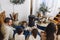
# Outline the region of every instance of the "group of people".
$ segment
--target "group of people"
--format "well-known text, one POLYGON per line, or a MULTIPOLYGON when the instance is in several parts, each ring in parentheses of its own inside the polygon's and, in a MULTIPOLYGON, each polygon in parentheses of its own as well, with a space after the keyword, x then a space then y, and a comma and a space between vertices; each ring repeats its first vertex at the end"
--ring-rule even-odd
MULTIPOLYGON (((1 32, 3 34, 4 37, 3 37, 3 40, 43 40, 43 38, 41 37, 41 33, 47 34, 43 36, 46 36, 46 38, 44 40, 55 40, 56 38, 55 38, 55 35, 60 35, 60 29, 59 29, 60 28, 60 24, 59 25, 57 25, 57 27, 56 26, 53 22, 49 23, 47 26, 45 30, 43 30, 44 32, 42 32, 40 33, 37 27, 34 26, 34 27, 27 27, 28 25, 27 25, 27 22, 25 21, 21 23, 20 27, 18 26, 17 27, 12 27, 13 22, 12 19, 7 17, 7 18, 5 18, 5 20, 4 20, 4 24, 1 26, 1 32), (28 31, 29 32, 29 35, 26 36, 24 33, 25 32, 27 33, 26 31, 28 31), (14 34, 14 30, 16 30, 16 33, 14 34), (13 35, 15 36, 13 37, 13 35), (59 27, 57 28, 57 27, 59 27), (23 24, 22 24, 23 23, 23 24), (57 31, 58 30, 58 31, 57 31), (57 32, 56 32, 57 31, 57 32), (54 34, 55 34, 55 35, 54 34)), ((59 38, 59 36, 58 37, 59 38)))
MULTIPOLYGON (((37 23, 35 26, 35 18, 34 20, 35 16, 34 15, 30 15, 29 18, 29 23, 25 22, 27 21, 22 21, 18 26, 14 24, 14 20, 13 22, 12 18, 7 17, 4 19, 4 23, 1 25, 0 26, 1 26, 0 29, 0 34, 2 34, 3 38, 1 39, 0 40, 60 40, 60 22, 57 24, 56 24, 53 22, 49 22, 47 26, 44 30, 39 29, 37 26, 37 23)), ((38 20, 38 22, 39 22, 39 21, 38 20)))
MULTIPOLYGON (((4 37, 3 37, 3 40, 25 40, 26 38, 25 38, 25 35, 22 34, 24 33, 24 30, 28 30, 28 28, 27 29, 23 28, 23 26, 25 26, 25 24, 21 25, 22 27, 18 28, 17 29, 12 27, 12 24, 13 22, 11 18, 8 18, 9 17, 5 18, 4 23, 3 25, 1 25, 1 32, 3 34, 4 37), (17 32, 15 34, 13 39, 14 30, 17 30, 17 32)), ((36 40, 38 40, 39 39, 40 40, 40 36, 37 35, 38 31, 37 29, 30 30, 31 33, 33 34, 29 37, 29 40, 34 40, 34 38, 36 38, 36 40), (31 37, 33 37, 33 39, 30 39, 31 37), (37 38, 36 37, 37 37, 37 38)), ((25 22, 26 23, 26 22, 25 22)))

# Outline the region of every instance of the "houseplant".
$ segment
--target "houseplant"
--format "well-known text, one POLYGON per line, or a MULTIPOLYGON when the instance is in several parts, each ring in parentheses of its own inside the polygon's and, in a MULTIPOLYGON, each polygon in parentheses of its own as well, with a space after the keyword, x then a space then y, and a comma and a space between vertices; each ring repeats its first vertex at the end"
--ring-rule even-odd
POLYGON ((40 5, 42 7, 39 8, 39 12, 42 12, 44 16, 45 15, 47 15, 44 13, 48 12, 48 8, 45 4, 44 2, 40 5))

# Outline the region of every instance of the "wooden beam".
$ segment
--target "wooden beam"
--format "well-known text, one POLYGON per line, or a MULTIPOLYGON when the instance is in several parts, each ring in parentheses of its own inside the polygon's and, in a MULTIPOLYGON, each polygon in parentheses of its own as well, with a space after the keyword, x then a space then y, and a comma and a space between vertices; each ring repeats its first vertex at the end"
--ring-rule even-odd
POLYGON ((32 11, 33 7, 32 5, 33 3, 32 4, 33 0, 32 0, 29 2, 31 3, 30 6, 30 14, 32 14, 32 11))

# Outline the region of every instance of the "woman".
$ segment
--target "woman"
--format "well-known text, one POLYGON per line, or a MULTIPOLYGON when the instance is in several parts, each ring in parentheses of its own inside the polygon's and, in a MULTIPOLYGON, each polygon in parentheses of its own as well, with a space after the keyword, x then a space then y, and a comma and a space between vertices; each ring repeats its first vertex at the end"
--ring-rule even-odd
POLYGON ((33 29, 32 31, 32 35, 30 35, 28 40, 40 40, 40 36, 38 34, 38 30, 37 29, 33 29))
POLYGON ((46 33, 46 38, 47 36, 46 40, 54 40, 54 34, 56 31, 56 25, 55 24, 51 22, 52 23, 49 23, 45 31, 46 33))
POLYGON ((19 28, 18 27, 17 32, 15 35, 15 40, 25 40, 25 36, 23 34, 23 30, 19 28))

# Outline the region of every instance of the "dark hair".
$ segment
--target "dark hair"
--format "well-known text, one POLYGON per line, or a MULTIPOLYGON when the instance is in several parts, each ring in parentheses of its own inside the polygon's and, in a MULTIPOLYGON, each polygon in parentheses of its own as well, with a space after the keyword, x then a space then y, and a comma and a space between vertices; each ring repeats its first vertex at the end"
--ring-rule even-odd
POLYGON ((17 31, 18 34, 21 34, 23 32, 22 28, 18 28, 17 31))
POLYGON ((53 40, 54 40, 54 32, 56 32, 56 25, 55 24, 51 22, 52 23, 49 23, 45 31, 46 33, 46 35, 47 39, 45 40, 50 40, 48 39, 53 40))
POLYGON ((60 24, 56 26, 58 27, 58 30, 57 35, 60 35, 60 24))
POLYGON ((49 32, 54 33, 56 30, 56 25, 55 24, 51 22, 51 23, 48 24, 46 30, 47 31, 51 31, 49 32))
POLYGON ((6 23, 10 22, 8 21, 13 19, 10 19, 12 18, 7 17, 4 19, 5 24, 6 23))
POLYGON ((38 30, 37 29, 33 29, 32 31, 32 35, 33 35, 35 39, 38 33, 38 30))
POLYGON ((28 24, 27 23, 26 21, 22 21, 21 24, 23 27, 24 23, 28 24))

